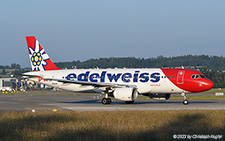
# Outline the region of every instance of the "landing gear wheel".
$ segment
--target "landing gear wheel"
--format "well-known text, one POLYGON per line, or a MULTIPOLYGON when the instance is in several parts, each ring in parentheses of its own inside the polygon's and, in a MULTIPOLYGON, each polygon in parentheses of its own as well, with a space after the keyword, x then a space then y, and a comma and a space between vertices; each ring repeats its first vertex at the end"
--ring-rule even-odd
POLYGON ((187 94, 185 93, 181 93, 181 94, 184 98, 183 104, 186 105, 190 104, 189 103, 187 99, 187 94))
POLYGON ((108 104, 111 104, 112 101, 111 98, 107 98, 108 104))
POLYGON ((107 104, 111 104, 112 101, 111 98, 103 98, 101 102, 102 102, 103 105, 107 104))
POLYGON ((101 102, 102 102, 103 105, 108 104, 108 99, 107 98, 103 98, 101 102))
POLYGON ((188 100, 184 100, 183 103, 184 105, 188 105, 189 104, 188 100))
POLYGON ((126 104, 133 104, 134 103, 134 99, 133 101, 125 101, 126 104))

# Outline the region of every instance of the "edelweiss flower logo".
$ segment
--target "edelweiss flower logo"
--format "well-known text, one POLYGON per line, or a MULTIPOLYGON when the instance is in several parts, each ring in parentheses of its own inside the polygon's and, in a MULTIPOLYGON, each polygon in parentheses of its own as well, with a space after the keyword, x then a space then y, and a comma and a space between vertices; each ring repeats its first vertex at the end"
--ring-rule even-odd
POLYGON ((28 48, 30 52, 29 56, 30 54, 30 56, 32 68, 33 71, 43 71, 45 70, 44 67, 45 66, 47 65, 46 60, 50 59, 48 55, 47 55, 45 51, 40 45, 38 41, 36 39, 35 44, 34 50, 30 47, 28 48))
POLYGON ((40 66, 42 59, 42 57, 40 53, 38 52, 39 53, 34 52, 31 58, 31 59, 33 66, 40 66))

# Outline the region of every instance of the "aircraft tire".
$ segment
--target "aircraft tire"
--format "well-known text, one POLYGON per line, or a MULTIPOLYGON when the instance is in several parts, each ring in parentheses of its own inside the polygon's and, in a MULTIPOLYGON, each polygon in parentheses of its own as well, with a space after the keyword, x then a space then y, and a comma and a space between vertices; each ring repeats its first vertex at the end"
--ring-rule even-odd
POLYGON ((188 105, 189 104, 188 100, 184 100, 183 103, 184 105, 188 105))
POLYGON ((111 98, 107 98, 108 104, 111 104, 112 102, 111 98))
POLYGON ((108 99, 107 98, 103 98, 101 102, 102 102, 103 105, 108 104, 108 99))

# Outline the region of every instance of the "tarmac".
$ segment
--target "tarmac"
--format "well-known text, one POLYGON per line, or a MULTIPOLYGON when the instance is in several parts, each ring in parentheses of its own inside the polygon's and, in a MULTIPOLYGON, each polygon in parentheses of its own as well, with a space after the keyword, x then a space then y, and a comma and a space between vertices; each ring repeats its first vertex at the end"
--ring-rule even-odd
POLYGON ((174 100, 160 101, 148 99, 137 99, 134 104, 125 104, 125 102, 114 99, 112 99, 112 104, 104 105, 101 102, 101 96, 96 93, 76 93, 64 91, 49 91, 45 92, 40 92, 23 94, 0 94, 0 111, 40 111, 52 111, 55 109, 58 111, 65 111, 69 110, 82 111, 104 111, 127 110, 196 110, 219 109, 225 109, 225 100, 189 100, 189 105, 183 105, 181 100, 174 100))

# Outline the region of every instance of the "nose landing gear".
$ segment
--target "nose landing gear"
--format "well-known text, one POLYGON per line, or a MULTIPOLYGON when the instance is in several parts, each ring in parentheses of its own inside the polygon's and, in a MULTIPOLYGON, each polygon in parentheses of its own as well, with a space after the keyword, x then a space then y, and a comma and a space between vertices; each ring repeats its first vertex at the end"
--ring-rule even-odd
POLYGON ((183 103, 184 105, 188 105, 189 103, 186 96, 188 95, 185 93, 180 94, 184 97, 183 103))
POLYGON ((183 101, 184 106, 185 105, 189 104, 188 100, 187 99, 183 101))

